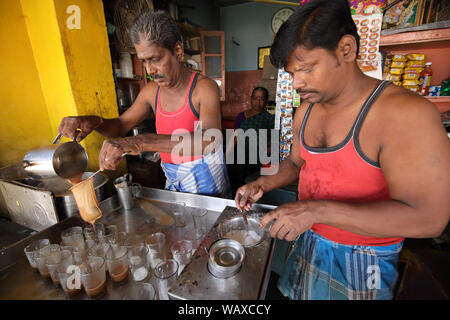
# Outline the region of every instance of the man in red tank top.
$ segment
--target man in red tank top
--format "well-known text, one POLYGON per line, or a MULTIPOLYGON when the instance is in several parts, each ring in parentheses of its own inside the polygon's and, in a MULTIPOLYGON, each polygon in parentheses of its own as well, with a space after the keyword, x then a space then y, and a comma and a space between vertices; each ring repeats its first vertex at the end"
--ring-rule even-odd
MULTIPOLYGON (((196 122, 200 122, 202 130, 215 129, 220 133, 221 127, 220 94, 217 83, 203 75, 194 73, 184 66, 183 38, 175 22, 166 11, 145 11, 135 20, 129 34, 135 47, 138 59, 142 61, 146 71, 154 80, 148 83, 139 93, 133 105, 117 118, 111 119, 104 119, 98 116, 89 116, 67 117, 62 120, 58 132, 72 139, 76 131, 81 131, 76 138, 79 142, 94 130, 110 139, 105 140, 99 154, 99 165, 101 169, 115 170, 125 152, 132 155, 137 155, 144 151, 158 151, 164 163, 175 164, 198 160, 194 165, 200 172, 190 172, 190 178, 197 175, 206 176, 217 184, 211 189, 198 187, 195 181, 189 185, 193 188, 181 191, 187 192, 193 190, 210 195, 223 195, 227 193, 228 179, 224 159, 220 168, 202 165, 203 151, 210 145, 211 141, 202 141, 200 146, 195 146, 194 131, 196 122), (156 116, 157 134, 142 134, 130 137, 125 137, 129 131, 147 118, 153 112, 156 116), (172 154, 175 147, 179 146, 180 141, 171 138, 175 135, 189 142, 190 148, 177 148, 181 154, 172 154), (175 133, 181 129, 185 133, 175 133)), ((213 147, 208 150, 221 150, 221 146, 213 147)))
POLYGON ((278 284, 282 293, 292 299, 391 299, 397 278, 397 262, 404 238, 425 238, 439 236, 448 224, 450 213, 450 144, 436 107, 426 99, 410 91, 364 75, 356 63, 359 47, 359 38, 347 0, 312 0, 300 7, 280 28, 271 47, 271 62, 278 68, 283 68, 293 77, 293 86, 300 95, 302 102, 294 117, 294 137, 290 156, 280 164, 280 170, 273 176, 262 176, 257 180, 238 189, 235 200, 239 209, 249 209, 265 192, 293 183, 299 177, 299 201, 284 204, 264 216, 260 226, 265 227, 271 222, 270 236, 287 241, 297 240, 278 284))

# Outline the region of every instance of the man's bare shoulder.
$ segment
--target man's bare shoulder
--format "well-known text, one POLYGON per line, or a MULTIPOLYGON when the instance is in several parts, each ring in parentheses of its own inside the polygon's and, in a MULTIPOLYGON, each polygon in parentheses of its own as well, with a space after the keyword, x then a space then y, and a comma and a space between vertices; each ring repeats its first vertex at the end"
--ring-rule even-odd
POLYGON ((377 134, 380 138, 379 140, 381 144, 402 142, 406 144, 411 143, 417 143, 424 138, 424 131, 430 137, 435 135, 440 136, 443 132, 443 128, 438 109, 432 102, 414 92, 412 92, 405 88, 390 85, 385 90, 376 103, 373 114, 368 116, 371 120, 373 132, 377 134))
POLYGON ((215 90, 218 92, 219 87, 218 86, 217 82, 208 77, 204 75, 200 74, 198 77, 196 86, 196 90, 198 88, 202 90, 215 90))
POLYGON ((416 93, 405 88, 393 85, 389 85, 385 89, 383 93, 377 101, 378 116, 384 119, 390 119, 391 121, 400 120, 405 121, 409 119, 417 119, 418 117, 429 116, 435 116, 439 114, 435 105, 425 98, 416 93))
POLYGON ((147 104, 153 107, 155 99, 158 86, 155 82, 148 82, 141 90, 139 93, 139 98, 147 104))
POLYGON ((193 93, 193 101, 194 105, 202 101, 207 102, 216 101, 218 102, 220 98, 220 92, 217 83, 213 80, 205 76, 200 74, 195 85, 193 93))

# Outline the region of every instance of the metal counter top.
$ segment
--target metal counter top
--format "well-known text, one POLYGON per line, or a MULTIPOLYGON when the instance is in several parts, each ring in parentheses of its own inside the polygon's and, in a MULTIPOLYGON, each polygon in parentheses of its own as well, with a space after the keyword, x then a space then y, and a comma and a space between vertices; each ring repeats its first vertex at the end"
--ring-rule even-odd
MULTIPOLYGON (((194 245, 197 249, 190 264, 186 266, 179 277, 177 286, 169 291, 169 296, 173 299, 190 299, 194 300, 207 299, 228 299, 232 300, 247 299, 263 299, 267 283, 274 241, 266 233, 265 238, 258 246, 251 248, 246 248, 246 255, 240 272, 228 279, 218 279, 212 276, 207 270, 207 259, 206 252, 202 247, 208 248, 218 237, 215 227, 219 222, 234 214, 238 213, 233 200, 147 188, 143 188, 138 196, 152 200, 152 204, 170 214, 177 202, 181 201, 185 202, 188 210, 203 208, 208 209, 207 224, 210 231, 204 238, 194 241, 194 245)), ((23 251, 24 247, 35 239, 46 238, 50 239, 51 243, 59 243, 61 232, 70 227, 79 225, 84 226, 85 222, 78 216, 73 216, 1 250, 0 255, 0 299, 54 299, 91 299, 83 292, 72 298, 67 297, 62 289, 55 287, 51 280, 43 279, 38 272, 34 272, 29 264, 23 251)), ((114 224, 121 231, 146 235, 156 232, 163 232, 166 236, 167 257, 171 257, 170 246, 176 241, 184 239, 194 239, 194 228, 192 219, 188 219, 185 227, 181 228, 174 226, 160 226, 154 216, 137 206, 131 210, 126 211, 119 205, 116 195, 100 203, 103 210, 103 216, 99 221, 105 224, 114 224)), ((102 296, 94 299, 105 299, 109 300, 122 299, 134 283, 130 275, 124 282, 117 284, 112 282, 108 274, 106 291, 102 296)), ((273 206, 261 205, 256 204, 252 210, 256 216, 273 208, 273 206)), ((157 289, 153 274, 149 281, 157 289)))

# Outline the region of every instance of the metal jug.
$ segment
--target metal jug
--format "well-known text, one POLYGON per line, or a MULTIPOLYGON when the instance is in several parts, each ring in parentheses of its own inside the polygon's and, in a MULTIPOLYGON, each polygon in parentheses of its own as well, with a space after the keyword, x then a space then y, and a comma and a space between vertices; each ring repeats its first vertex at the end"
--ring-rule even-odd
POLYGON ((81 145, 76 142, 76 134, 73 141, 60 144, 54 144, 30 150, 25 156, 23 162, 24 169, 30 177, 39 180, 58 176, 67 179, 81 174, 86 171, 88 164, 88 156, 86 150, 81 145))

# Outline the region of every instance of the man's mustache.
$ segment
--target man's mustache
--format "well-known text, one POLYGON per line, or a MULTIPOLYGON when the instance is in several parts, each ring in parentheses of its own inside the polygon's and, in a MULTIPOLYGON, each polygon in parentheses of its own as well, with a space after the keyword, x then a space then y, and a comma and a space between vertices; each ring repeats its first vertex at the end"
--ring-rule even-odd
POLYGON ((155 74, 151 76, 155 79, 160 79, 165 78, 165 75, 163 74, 155 74))
POLYGON ((318 91, 314 90, 305 90, 300 89, 296 90, 297 94, 301 95, 302 94, 314 93, 318 93, 318 91))

